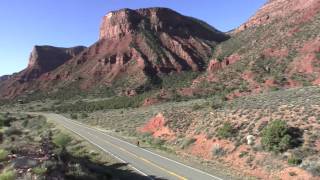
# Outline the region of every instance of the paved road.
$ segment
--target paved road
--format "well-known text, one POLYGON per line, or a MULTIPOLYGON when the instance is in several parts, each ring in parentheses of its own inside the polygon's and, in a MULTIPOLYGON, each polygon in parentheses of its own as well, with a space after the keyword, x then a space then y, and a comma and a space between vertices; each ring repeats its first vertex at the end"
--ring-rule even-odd
POLYGON ((175 179, 184 180, 221 180, 222 178, 217 177, 204 172, 199 170, 161 156, 142 148, 136 146, 120 139, 116 138, 96 129, 74 121, 60 115, 48 113, 44 115, 50 120, 52 120, 56 122, 90 142, 116 158, 122 162, 127 163, 136 171, 148 179, 162 179, 177 180, 175 179))

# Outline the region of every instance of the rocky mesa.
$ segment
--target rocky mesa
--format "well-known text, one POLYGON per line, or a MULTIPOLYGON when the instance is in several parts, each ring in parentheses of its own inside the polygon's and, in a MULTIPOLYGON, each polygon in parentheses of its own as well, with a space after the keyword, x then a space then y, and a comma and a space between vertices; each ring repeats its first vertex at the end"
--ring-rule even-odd
POLYGON ((200 20, 182 15, 172 10, 165 8, 149 8, 136 10, 126 9, 111 12, 104 16, 100 29, 100 37, 98 41, 88 48, 80 47, 69 49, 62 49, 50 47, 36 47, 31 55, 30 60, 29 67, 14 77, 3 83, 5 84, 0 90, 2 97, 12 98, 22 94, 27 91, 42 90, 50 91, 50 88, 77 82, 78 86, 82 89, 88 89, 100 85, 111 86, 116 80, 125 79, 128 83, 126 88, 134 89, 138 88, 147 82, 155 83, 158 79, 157 75, 162 73, 167 74, 171 72, 192 71, 200 71, 205 70, 206 62, 210 57, 212 53, 212 49, 219 43, 228 39, 229 36, 217 30, 206 23, 200 20), (32 85, 24 85, 30 81, 32 85), (43 58, 43 62, 38 60, 43 58))

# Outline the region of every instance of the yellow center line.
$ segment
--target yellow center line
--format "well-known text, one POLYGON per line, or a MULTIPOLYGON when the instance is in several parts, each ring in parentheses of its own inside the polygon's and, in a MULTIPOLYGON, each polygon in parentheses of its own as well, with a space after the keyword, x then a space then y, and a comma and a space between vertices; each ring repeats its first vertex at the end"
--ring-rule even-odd
MULTIPOLYGON (((186 180, 188 179, 184 177, 175 173, 164 168, 142 157, 138 156, 137 155, 132 153, 125 149, 117 145, 110 143, 109 141, 103 140, 105 142, 116 148, 117 148, 135 157, 136 158, 141 160, 161 170, 178 178, 181 180, 186 180)), ((96 138, 98 138, 97 135, 96 138)))

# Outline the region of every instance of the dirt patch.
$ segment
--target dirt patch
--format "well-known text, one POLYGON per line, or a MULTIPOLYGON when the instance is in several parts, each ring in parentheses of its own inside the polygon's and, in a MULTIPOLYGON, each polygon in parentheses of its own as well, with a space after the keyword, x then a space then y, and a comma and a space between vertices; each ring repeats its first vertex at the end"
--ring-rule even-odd
POLYGON ((278 177, 281 177, 281 180, 293 180, 291 179, 300 180, 316 180, 320 178, 314 177, 304 170, 301 169, 297 167, 288 167, 284 169, 277 174, 278 177))
POLYGON ((159 114, 149 120, 143 127, 138 129, 139 132, 146 133, 144 132, 152 133, 153 137, 158 138, 163 138, 169 140, 171 140, 175 138, 175 133, 166 126, 166 122, 165 118, 162 113, 159 113, 159 114))

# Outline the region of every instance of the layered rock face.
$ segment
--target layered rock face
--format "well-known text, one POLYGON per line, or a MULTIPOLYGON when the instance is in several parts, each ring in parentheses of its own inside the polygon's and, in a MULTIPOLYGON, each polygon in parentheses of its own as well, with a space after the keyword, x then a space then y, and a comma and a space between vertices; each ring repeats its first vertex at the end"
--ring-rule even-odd
POLYGON ((20 72, 12 75, 3 77, 1 82, 0 91, 0 97, 5 98, 11 98, 29 91, 35 91, 40 89, 42 84, 47 84, 46 79, 40 80, 42 79, 38 79, 43 76, 47 76, 53 71, 83 51, 87 47, 80 46, 69 48, 64 48, 49 46, 35 46, 32 51, 30 55, 28 66, 27 68, 20 72))
MULTIPOLYGON (((135 10, 127 9, 111 12, 104 16, 100 31, 100 38, 98 42, 88 49, 87 56, 79 57, 78 64, 84 64, 80 69, 90 66, 94 76, 98 76, 103 79, 104 83, 111 83, 122 72, 133 74, 139 74, 140 78, 148 76, 152 78, 159 73, 168 73, 174 71, 179 71, 190 70, 197 71, 202 70, 205 65, 205 61, 211 54, 213 47, 218 43, 228 39, 228 36, 215 29, 202 21, 189 17, 184 16, 169 9, 163 8, 148 8, 135 10)), ((144 80, 137 78, 137 82, 144 80)))
MULTIPOLYGON (((140 87, 149 82, 154 83, 158 81, 158 75, 164 73, 187 71, 200 71, 205 70, 206 63, 212 53, 212 49, 219 43, 230 38, 228 36, 200 20, 182 15, 172 10, 165 8, 150 8, 137 10, 125 9, 111 12, 104 16, 100 29, 100 33, 99 40, 94 44, 86 49, 79 47, 71 49, 57 49, 49 47, 36 47, 30 58, 30 62, 28 68, 21 73, 15 79, 19 81, 13 86, 8 86, 0 88, 0 95, 3 97, 14 97, 26 91, 42 89, 47 91, 62 86, 66 86, 71 83, 76 84, 82 89, 88 89, 97 86, 119 86, 123 89, 135 89, 140 87), (122 85, 117 82, 126 82, 122 85)), ((12 84, 12 79, 11 81, 5 84, 12 84)))
POLYGON ((27 82, 29 81, 37 78, 43 74, 51 71, 55 69, 66 62, 74 57, 84 50, 87 47, 81 46, 80 46, 69 48, 62 48, 50 46, 35 46, 32 51, 29 60, 28 66, 21 77, 21 82, 27 82))
POLYGON ((187 17, 180 14, 170 9, 164 8, 150 8, 146 9, 140 9, 136 10, 126 9, 111 12, 104 16, 100 30, 100 40, 105 39, 120 38, 126 35, 141 32, 141 30, 149 31, 153 31, 155 33, 159 33, 164 32, 168 34, 177 36, 184 37, 188 36, 197 37, 201 39, 212 41, 219 42, 223 41, 227 39, 226 35, 215 29, 206 23, 191 17, 187 17))

